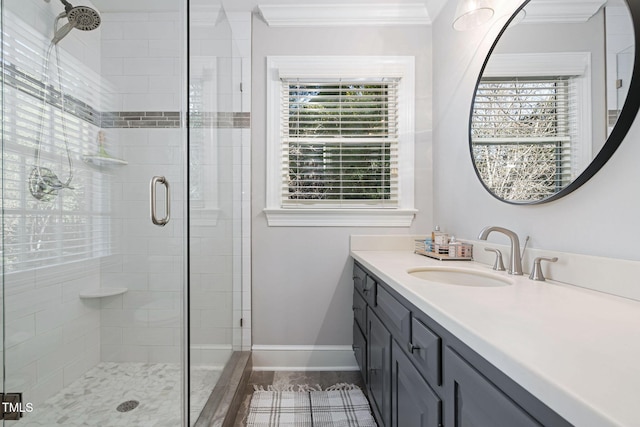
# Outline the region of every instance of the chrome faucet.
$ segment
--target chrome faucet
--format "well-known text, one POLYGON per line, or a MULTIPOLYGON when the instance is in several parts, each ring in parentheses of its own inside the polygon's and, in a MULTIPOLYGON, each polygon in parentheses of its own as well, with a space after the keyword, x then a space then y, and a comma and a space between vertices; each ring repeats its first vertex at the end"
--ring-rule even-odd
POLYGON ((496 226, 486 226, 481 232, 479 236, 479 240, 486 240, 489 234, 494 231, 499 232, 509 237, 511 243, 511 247, 508 273, 514 275, 523 275, 522 268, 520 246, 518 235, 514 232, 505 228, 496 226))

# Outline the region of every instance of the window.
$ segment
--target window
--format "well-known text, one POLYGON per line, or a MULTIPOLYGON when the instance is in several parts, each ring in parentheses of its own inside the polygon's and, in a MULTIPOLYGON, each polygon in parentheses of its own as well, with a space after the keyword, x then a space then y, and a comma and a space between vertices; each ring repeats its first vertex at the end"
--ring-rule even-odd
POLYGON ((519 201, 541 200, 554 194, 573 180, 571 156, 572 147, 570 109, 572 102, 568 77, 554 78, 513 78, 483 79, 477 88, 472 125, 472 146, 477 169, 483 181, 495 195, 503 199, 519 201))
POLYGON ((591 144, 592 113, 591 106, 591 58, 589 52, 558 52, 550 53, 494 54, 483 73, 474 101, 471 128, 472 150, 478 173, 489 190, 499 198, 516 202, 542 200, 555 193, 570 183, 590 162, 592 149, 591 144))
POLYGON ((96 110, 85 99, 95 105, 99 99, 100 91, 96 90, 93 72, 82 64, 72 62, 71 58, 64 59, 62 77, 65 99, 63 120, 61 98, 55 78, 56 72, 54 65, 49 71, 49 84, 56 83, 46 89, 42 69, 42 56, 30 54, 41 51, 43 40, 34 39, 29 26, 15 16, 5 22, 12 27, 4 34, 2 82, 3 86, 2 161, 2 197, 3 225, 0 249, 4 273, 11 274, 105 256, 112 252, 108 172, 91 168, 82 163, 82 155, 95 153, 97 149, 96 136, 99 129, 94 121, 96 110), (40 167, 49 169, 64 183, 72 173, 71 189, 60 190, 55 197, 35 198, 30 191, 37 162, 34 151, 38 146, 40 140, 40 167), (67 144, 72 160, 72 168, 68 165, 67 144))
POLYGON ((413 57, 270 57, 269 70, 268 164, 268 206, 265 210, 270 225, 409 226, 414 215, 413 202, 413 57))
POLYGON ((283 171, 286 183, 283 187, 282 202, 284 206, 326 205, 331 206, 352 205, 397 206, 397 78, 390 81, 352 81, 340 79, 305 81, 297 79, 282 81, 283 128, 283 171))

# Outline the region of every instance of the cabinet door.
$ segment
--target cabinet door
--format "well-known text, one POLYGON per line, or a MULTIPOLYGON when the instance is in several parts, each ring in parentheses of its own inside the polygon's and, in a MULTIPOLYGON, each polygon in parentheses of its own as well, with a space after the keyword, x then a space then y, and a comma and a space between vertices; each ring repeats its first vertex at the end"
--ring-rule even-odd
POLYGON ((365 333, 367 327, 366 324, 366 310, 367 306, 365 301, 361 295, 354 288, 353 297, 353 307, 354 318, 358 325, 362 330, 365 333))
POLYGON ((353 329, 353 349, 355 358, 359 367, 364 381, 366 385, 367 381, 367 359, 366 361, 367 353, 367 342, 364 336, 356 322, 354 320, 353 329))
POLYGON ((538 422, 479 372, 454 351, 447 347, 445 354, 446 409, 445 418, 446 425, 461 427, 483 427, 487 426, 496 427, 539 427, 543 425, 538 422))
POLYGON ((393 340, 392 353, 392 380, 391 384, 392 400, 392 413, 391 418, 393 427, 437 427, 441 425, 441 401, 400 348, 397 343, 393 340))
POLYGON ((390 385, 391 380, 390 373, 391 363, 390 359, 391 347, 391 336, 377 316, 369 308, 367 317, 368 325, 368 348, 367 361, 368 365, 369 393, 370 401, 376 420, 381 427, 390 426, 390 408, 391 404, 390 385))

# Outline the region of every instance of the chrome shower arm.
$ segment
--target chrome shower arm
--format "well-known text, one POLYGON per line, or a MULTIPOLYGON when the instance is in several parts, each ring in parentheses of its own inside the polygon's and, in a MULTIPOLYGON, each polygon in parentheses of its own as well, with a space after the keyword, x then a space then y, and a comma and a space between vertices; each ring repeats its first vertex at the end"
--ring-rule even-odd
POLYGON ((68 1, 64 0, 60 0, 62 4, 63 4, 65 8, 65 12, 68 13, 73 7, 68 1))

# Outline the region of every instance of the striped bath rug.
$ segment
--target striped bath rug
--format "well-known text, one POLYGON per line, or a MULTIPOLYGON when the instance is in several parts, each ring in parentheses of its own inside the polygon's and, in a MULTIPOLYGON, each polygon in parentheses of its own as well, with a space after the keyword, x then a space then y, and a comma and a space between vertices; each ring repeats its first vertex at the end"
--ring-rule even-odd
POLYGON ((338 384, 324 389, 318 386, 299 385, 275 388, 270 385, 266 391, 261 387, 257 387, 252 396, 246 426, 253 427, 376 427, 368 402, 360 388, 351 384, 338 384))

